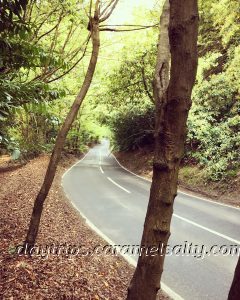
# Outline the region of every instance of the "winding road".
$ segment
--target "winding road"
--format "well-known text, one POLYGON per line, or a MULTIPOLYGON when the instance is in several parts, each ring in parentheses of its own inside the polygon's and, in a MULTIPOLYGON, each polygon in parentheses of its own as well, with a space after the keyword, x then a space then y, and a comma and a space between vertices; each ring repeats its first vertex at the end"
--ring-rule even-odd
MULTIPOLYGON (((162 281, 164 289, 175 299, 197 300, 199 299, 226 300, 237 261, 237 255, 224 255, 225 246, 236 245, 240 248, 240 210, 231 206, 223 205, 184 193, 179 192, 174 204, 174 214, 171 226, 171 235, 169 243, 172 247, 178 245, 199 245, 204 245, 207 252, 212 245, 222 246, 223 255, 207 255, 202 259, 187 255, 182 256, 177 253, 166 257, 162 281)), ((78 210, 84 216, 102 233, 117 245, 136 244, 140 243, 147 206, 150 187, 150 182, 129 172, 120 165, 109 150, 109 143, 106 139, 101 144, 92 148, 85 157, 66 172, 63 177, 62 184, 67 196, 78 210)), ((133 256, 133 260, 137 261, 137 257, 133 256)))

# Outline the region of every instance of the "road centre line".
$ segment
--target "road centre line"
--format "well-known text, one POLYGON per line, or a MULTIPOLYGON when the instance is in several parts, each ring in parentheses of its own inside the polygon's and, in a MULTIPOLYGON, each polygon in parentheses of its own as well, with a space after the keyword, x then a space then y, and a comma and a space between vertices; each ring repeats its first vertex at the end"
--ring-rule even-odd
MULTIPOLYGON (((210 199, 205 198, 189 193, 184 192, 180 190, 178 190, 178 194, 181 195, 186 195, 191 197, 194 198, 204 201, 208 202, 213 205, 217 205, 225 207, 228 207, 232 209, 240 210, 240 208, 238 207, 237 207, 223 203, 220 203, 210 199)), ((151 183, 153 181, 145 177, 139 175, 131 171, 125 167, 121 164, 113 153, 110 153, 116 161, 120 167, 129 173, 130 173, 135 176, 143 180, 151 183)))
MULTIPOLYGON (((228 236, 220 233, 216 231, 204 226, 190 220, 186 218, 180 216, 176 214, 173 214, 173 216, 186 222, 194 226, 202 229, 220 237, 229 241, 236 244, 240 245, 240 241, 239 241, 228 236)), ((109 180, 120 188, 126 191, 126 192, 130 193, 130 192, 121 186, 111 179, 112 178, 107 177, 108 179, 109 180)), ((135 175, 134 172, 133 174, 135 175)))
POLYGON ((104 174, 104 172, 101 166, 99 168, 102 174, 104 174))
POLYGON ((186 222, 194 226, 198 227, 211 233, 219 236, 236 244, 239 244, 240 246, 240 241, 237 240, 225 235, 220 233, 216 231, 201 225, 195 222, 191 221, 190 220, 180 216, 176 214, 173 214, 173 216, 186 222))
MULTIPOLYGON (((240 245, 240 241, 237 240, 211 229, 201 225, 188 219, 187 219, 176 214, 174 214, 172 215, 179 219, 180 219, 192 225, 202 229, 216 235, 234 243, 240 245)), ((123 190, 128 193, 132 193, 117 183, 109 177, 107 177, 107 179, 117 186, 123 190)), ((88 153, 86 153, 84 157, 79 161, 76 163, 69 169, 64 173, 63 177, 76 165, 80 163, 83 159, 84 160, 88 153)), ((112 155, 122 168, 123 168, 134 175, 143 179, 146 179, 136 174, 135 174, 122 166, 118 161, 113 154, 112 155)), ((100 170, 103 174, 104 172, 100 165, 100 170)), ((200 199, 202 198, 194 196, 190 195, 194 198, 200 198, 200 199)), ((101 151, 99 151, 100 158, 101 160, 101 151)), ((214 204, 217 204, 222 205, 219 203, 217 203, 213 201, 214 204)), ((212 202, 211 200, 207 200, 205 201, 212 202)), ((230 208, 234 208, 236 207, 232 207, 230 208)), ((148 181, 150 181, 151 180, 147 180, 148 181)), ((206 200, 205 199, 201 199, 204 200, 206 200)))
POLYGON ((112 183, 126 192, 130 194, 131 192, 126 189, 117 183, 109 177, 107 177, 108 180, 112 182, 112 183))
MULTIPOLYGON (((228 236, 220 233, 216 231, 204 226, 190 220, 186 218, 180 216, 176 214, 174 214, 172 215, 179 219, 180 219, 194 226, 202 229, 216 235, 220 237, 236 244, 240 245, 240 241, 239 241, 228 236)), ((130 171, 121 165, 115 157, 114 154, 113 156, 122 168, 126 170, 134 175, 143 179, 146 179, 138 175, 130 171)), ((193 197, 198 198, 200 197, 197 197, 193 196, 193 197)), ((146 180, 149 181, 151 180, 146 180)), ((210 200, 209 202, 211 202, 210 200)), ((218 204, 217 202, 216 204, 218 204)), ((233 206, 232 208, 234 208, 233 206)))

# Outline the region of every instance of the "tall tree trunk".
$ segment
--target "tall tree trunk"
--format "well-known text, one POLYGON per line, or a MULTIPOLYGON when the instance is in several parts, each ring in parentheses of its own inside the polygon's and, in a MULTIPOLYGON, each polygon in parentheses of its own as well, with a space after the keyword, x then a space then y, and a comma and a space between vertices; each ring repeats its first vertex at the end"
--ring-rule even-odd
POLYGON ((37 235, 39 227, 44 202, 47 196, 52 184, 55 174, 56 170, 61 154, 67 134, 71 126, 86 95, 91 83, 94 73, 98 57, 100 44, 99 33, 99 11, 95 12, 95 16, 90 18, 89 27, 91 31, 92 45, 92 52, 91 57, 86 75, 82 86, 80 91, 75 100, 58 134, 56 141, 50 160, 46 174, 41 188, 35 200, 29 227, 25 242, 25 245, 31 246, 34 245, 37 235))
POLYGON ((195 81, 197 66, 197 45, 198 15, 197 0, 170 0, 170 16, 168 32, 170 46, 171 60, 170 80, 168 86, 168 72, 166 32, 168 15, 168 2, 165 3, 161 20, 160 37, 158 48, 158 58, 156 70, 156 77, 154 81, 154 95, 156 103, 155 148, 153 167, 153 178, 151 187, 149 203, 145 220, 141 244, 147 251, 143 251, 139 257, 136 269, 128 290, 127 300, 155 300, 160 286, 160 282, 163 269, 164 258, 165 252, 159 254, 156 250, 160 245, 166 246, 170 235, 170 226, 173 210, 173 205, 177 192, 177 183, 179 166, 184 150, 184 144, 186 137, 186 123, 189 110, 191 106, 191 93, 195 81))
POLYGON ((238 262, 236 267, 234 276, 232 284, 229 292, 228 299, 229 300, 239 300, 240 298, 240 258, 239 256, 238 262))

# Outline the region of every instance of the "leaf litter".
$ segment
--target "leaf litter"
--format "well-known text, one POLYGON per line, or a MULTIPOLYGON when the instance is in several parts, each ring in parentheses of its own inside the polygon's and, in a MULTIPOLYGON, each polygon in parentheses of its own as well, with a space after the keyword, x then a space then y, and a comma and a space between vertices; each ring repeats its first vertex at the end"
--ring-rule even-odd
MULTIPOLYGON (((35 256, 30 257, 25 255, 21 256, 16 254, 16 246, 22 244, 27 231, 34 200, 43 180, 49 157, 44 155, 30 161, 25 165, 18 169, 0 172, 0 184, 1 188, 0 201, 0 262, 1 266, 0 275, 0 299, 25 299, 40 299, 103 300, 120 300, 126 298, 128 286, 134 270, 122 257, 108 255, 78 256, 68 257, 61 255, 51 255, 47 257, 35 256)), ((91 250, 97 245, 106 245, 107 243, 88 227, 85 221, 73 207, 65 196, 61 186, 61 176, 77 159, 73 156, 67 155, 61 161, 51 190, 45 204, 36 245, 82 245, 91 250)), ((160 293, 159 299, 169 299, 165 294, 160 293)))

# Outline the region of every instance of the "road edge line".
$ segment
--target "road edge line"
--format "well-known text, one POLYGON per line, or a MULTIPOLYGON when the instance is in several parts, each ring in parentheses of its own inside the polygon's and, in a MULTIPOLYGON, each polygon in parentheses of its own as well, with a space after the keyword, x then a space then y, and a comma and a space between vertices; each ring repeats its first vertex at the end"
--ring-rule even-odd
MULTIPOLYGON (((197 227, 207 231, 218 236, 231 242, 233 242, 237 244, 240 244, 240 241, 237 240, 226 235, 220 233, 216 231, 202 225, 188 219, 180 216, 174 213, 173 212, 173 216, 197 227)), ((123 166, 121 164, 117 159, 114 154, 111 153, 112 155, 121 167, 130 173, 140 178, 148 181, 151 182, 151 180, 145 178, 134 173, 123 166)), ((219 203, 209 200, 205 200, 209 202, 215 202, 213 203, 219 204, 219 203)), ((203 200, 205 199, 201 198, 193 196, 193 197, 198 198, 203 200)), ((239 209, 237 208, 230 206, 232 208, 239 209)), ((182 193, 188 195, 190 194, 182 193)), ((228 205, 223 205, 226 206, 228 205)))
POLYGON ((184 217, 182 217, 174 213, 173 212, 173 216, 196 227, 200 228, 211 233, 220 237, 224 239, 234 243, 240 245, 240 241, 230 237, 231 236, 229 236, 222 234, 221 233, 204 226, 188 219, 184 217))
MULTIPOLYGON (((181 194, 185 195, 190 196, 197 199, 208 202, 222 206, 232 208, 238 210, 240 210, 240 207, 237 207, 223 203, 216 202, 216 201, 209 199, 194 195, 193 194, 184 192, 179 189, 178 190, 179 194, 181 194)), ((152 182, 152 180, 148 179, 133 172, 128 169, 121 164, 112 152, 111 153, 111 154, 119 165, 122 168, 133 175, 139 178, 149 182, 152 182)))
POLYGON ((62 176, 61 184, 62 186, 62 181, 66 174, 74 167, 79 163, 82 161, 83 161, 90 151, 90 148, 89 151, 86 153, 85 153, 83 157, 75 163, 68 169, 66 170, 62 176))
MULTIPOLYGON (((117 245, 117 243, 115 243, 106 235, 93 224, 79 209, 70 199, 64 190, 64 192, 65 194, 71 204, 76 211, 77 209, 77 211, 83 219, 85 219, 86 224, 95 232, 102 238, 110 245, 117 245)), ((162 290, 167 294, 174 300, 184 300, 184 298, 183 298, 175 292, 169 287, 165 284, 166 283, 161 282, 162 290)), ((135 267, 136 267, 137 263, 133 259, 133 258, 128 255, 126 255, 122 254, 119 250, 119 247, 116 247, 117 250, 124 259, 131 265, 135 267)))

